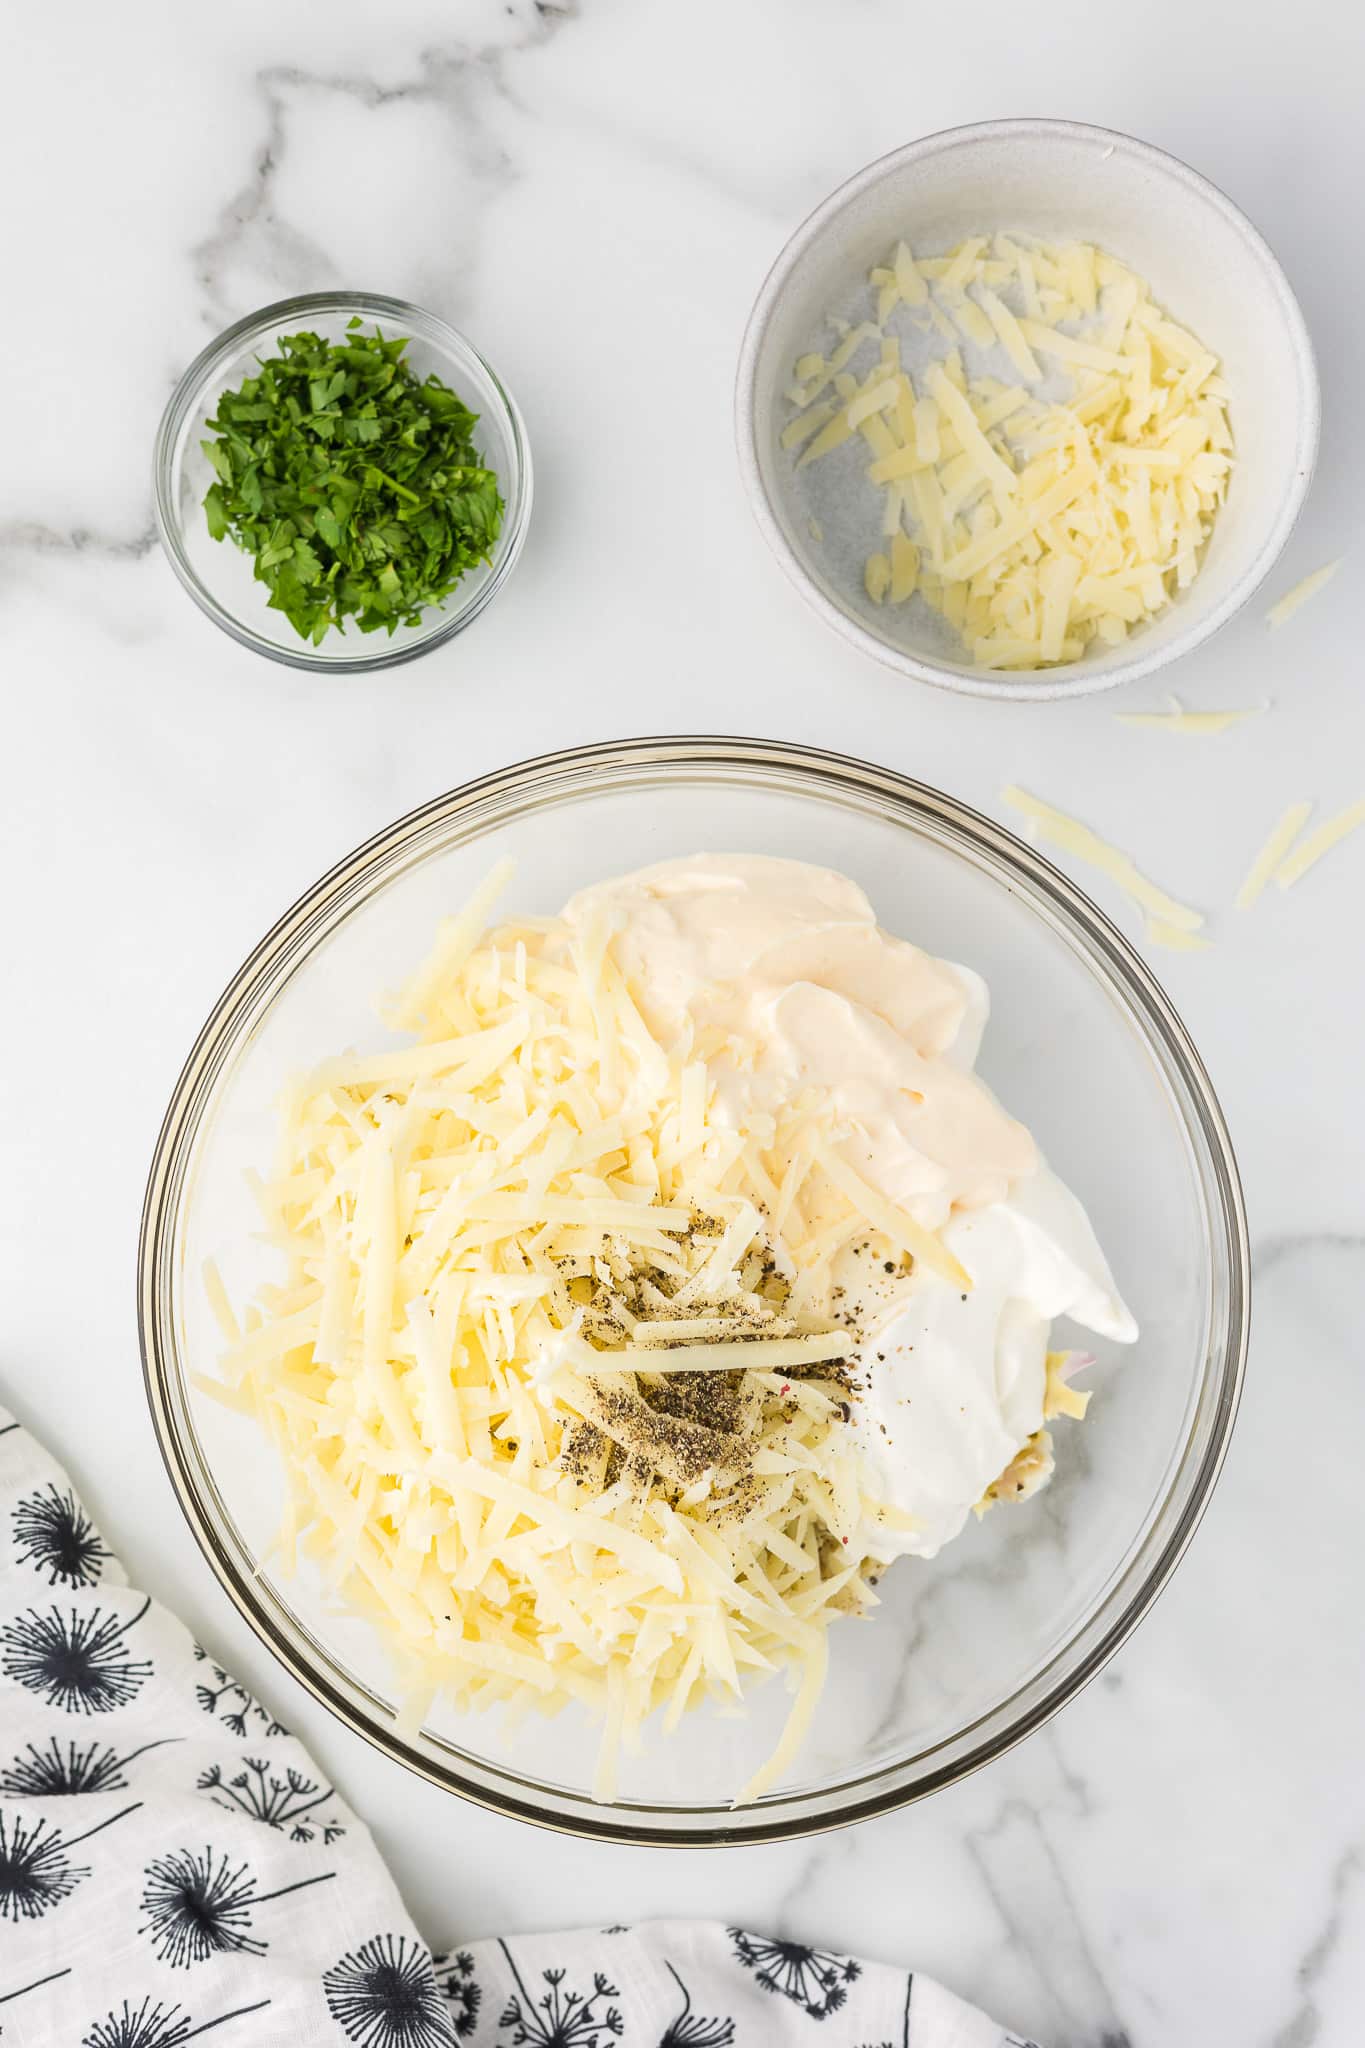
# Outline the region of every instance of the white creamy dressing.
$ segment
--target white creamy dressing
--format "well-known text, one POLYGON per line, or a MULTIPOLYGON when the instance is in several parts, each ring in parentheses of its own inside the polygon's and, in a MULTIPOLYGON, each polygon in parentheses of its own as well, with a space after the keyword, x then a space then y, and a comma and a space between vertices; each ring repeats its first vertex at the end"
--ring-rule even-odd
POLYGON ((840 1137, 842 1154, 887 1196, 939 1235, 973 1280, 968 1296, 922 1266, 906 1279, 873 1272, 846 1253, 834 1275, 864 1331, 858 1367, 866 1388, 852 1419, 867 1493, 916 1518, 913 1531, 867 1530, 868 1553, 932 1555, 961 1528, 969 1511, 1042 1423, 1049 1325, 1063 1315, 1121 1343, 1137 1336, 1081 1204, 1045 1166, 1032 1140, 972 1071, 990 1005, 981 977, 882 931, 861 888, 831 871, 776 858, 701 856, 649 868, 579 893, 564 912, 572 927, 610 930, 613 953, 652 1032, 672 1054, 705 1057, 718 1091, 717 1113, 760 1136, 776 1111, 811 1091, 840 1137))

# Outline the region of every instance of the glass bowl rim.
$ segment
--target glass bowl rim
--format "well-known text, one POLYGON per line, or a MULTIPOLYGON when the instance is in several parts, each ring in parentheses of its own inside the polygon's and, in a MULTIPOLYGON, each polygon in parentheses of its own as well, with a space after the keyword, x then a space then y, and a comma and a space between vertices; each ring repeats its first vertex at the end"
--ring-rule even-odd
MULTIPOLYGON (((662 736, 589 744, 514 763, 444 793, 395 820, 337 862, 279 918, 230 981, 200 1032, 176 1083, 157 1139, 144 1198, 138 1245, 138 1323, 145 1389, 160 1453, 182 1512, 214 1576, 253 1631, 293 1676, 350 1730, 424 1779, 491 1811, 570 1835, 638 1846, 702 1847, 799 1839, 899 1809, 970 1775, 1039 1729, 1097 1675, 1142 1619, 1172 1575, 1202 1518, 1224 1462, 1240 1398, 1249 1344, 1251 1269, 1245 1202, 1229 1132, 1206 1069, 1170 999, 1132 945, 1067 877, 1015 835, 957 799, 894 771, 819 746, 719 736, 662 736), (390 1709, 372 1715, 330 1679, 301 1625, 278 1625, 214 1521, 175 1421, 172 1389, 183 1378, 172 1313, 175 1255, 186 1172, 220 1075, 239 1050, 254 998, 282 960, 305 955, 428 833, 492 802, 620 789, 648 771, 704 774, 723 770, 785 773, 787 792, 837 797, 841 787, 881 801, 886 810, 938 822, 1038 891, 1088 943, 1091 969, 1117 985, 1178 1075, 1193 1110, 1221 1230, 1227 1310, 1221 1345, 1207 1354, 1198 1384, 1214 1393, 1209 1435, 1193 1471, 1185 1471, 1194 1430, 1188 1426, 1174 1471, 1140 1546, 1156 1550, 1133 1587, 1136 1556, 1041 1669, 947 1741, 958 1748, 984 1724, 987 1733, 908 1784, 905 1759, 880 1765, 846 1788, 822 1788, 740 1810, 629 1802, 609 1808, 575 1792, 570 1814, 547 1808, 527 1781, 499 1765, 481 1763, 487 1783, 432 1758, 400 1731, 390 1709), (669 1827, 668 1816, 713 1812, 715 1825, 669 1827), (1080 1646, 1085 1654, 1058 1676, 1050 1667, 1080 1646), (593 777, 592 791, 574 785, 586 773, 593 777)), ((357 1696, 368 1689, 343 1673, 357 1696)))
POLYGON ((165 554, 179 580, 202 612, 240 644, 286 666, 314 673, 339 674, 370 673, 410 661, 445 643, 481 614, 508 578, 524 546, 533 500, 533 467, 525 424, 516 401, 489 361, 461 330, 418 304, 384 294, 340 290, 293 295, 255 310, 224 329, 198 353, 179 378, 159 421, 153 451, 153 495, 156 527, 165 554), (440 624, 413 639, 335 655, 324 655, 300 640, 297 648, 275 644, 220 602, 197 573, 184 545, 172 487, 176 448, 185 420, 211 380, 245 341, 314 314, 355 313, 375 321, 382 319, 412 329, 457 363, 464 357, 490 381, 512 453, 512 474, 505 480, 505 518, 490 573, 478 590, 454 600, 439 612, 440 624))

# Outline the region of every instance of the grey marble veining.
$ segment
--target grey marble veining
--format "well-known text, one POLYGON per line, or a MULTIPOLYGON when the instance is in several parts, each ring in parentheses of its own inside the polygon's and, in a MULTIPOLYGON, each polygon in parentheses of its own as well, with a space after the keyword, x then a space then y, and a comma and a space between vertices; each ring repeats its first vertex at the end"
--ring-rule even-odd
MULTIPOLYGON (((19 994, 0 1027, 0 1242, 7 1254, 0 1383, 63 1456, 142 1581, 193 1621, 280 1711, 372 1824, 426 1930, 436 1939, 649 1913, 709 1913, 923 1967, 1054 2048, 1353 2048, 1365 2002, 1365 1797, 1359 1521, 1365 1220, 1359 1092, 1361 842, 1245 919, 1228 906, 1268 823, 1300 795, 1330 810, 1361 795, 1365 707, 1352 602, 1361 564, 1362 274, 1342 253, 1359 241, 1365 134, 1358 117, 1359 23, 1329 0, 1242 9, 1233 53, 1219 12, 1152 0, 1139 38, 1078 0, 1059 0, 1046 24, 993 0, 972 17, 834 0, 583 0, 579 6, 397 0, 382 13, 342 0, 323 19, 250 1, 215 12, 131 4, 86 15, 78 50, 60 10, 28 13, 14 39, 0 243, 23 304, 6 326, 9 414, 0 482, 0 650, 6 681, 4 927, 19 994), (1000 785, 1018 780, 1096 823, 1213 920, 1209 954, 1152 956, 1212 1070, 1244 1167, 1256 1250, 1256 1327, 1242 1418, 1214 1504, 1167 1592, 1100 1678, 1042 1733, 948 1793, 852 1832, 788 1846, 675 1857, 544 1838, 444 1799, 360 1748, 287 1681, 223 1605, 172 1504, 142 1413, 130 1274, 152 1135, 181 1060, 224 980, 279 911, 344 849, 444 786, 553 745, 659 729, 752 731, 880 758, 998 813, 1000 785), (961 703, 899 686, 817 632, 762 551, 734 478, 729 395, 746 309, 789 227, 844 174, 917 132, 1038 107, 1143 133, 1211 174, 1269 233, 1311 313, 1329 424, 1316 492, 1269 595, 1343 551, 1342 576, 1278 636, 1253 607, 1169 682, 1191 705, 1276 707, 1212 742, 1128 732, 1105 700, 1031 709, 961 703), (178 372, 219 328, 272 297, 342 283, 414 298, 462 324, 517 391, 537 454, 538 511, 508 595, 447 654, 373 682, 312 680, 258 664, 197 616, 154 547, 148 468, 155 424, 178 372)), ((1076 1567, 1043 1498, 1037 1540, 1061 1572, 1076 1567)), ((916 1684, 913 1637, 872 1716, 916 1684)), ((936 1625, 927 1576, 914 1626, 936 1625)))
POLYGON ((1103 2048, 1131 2048, 1131 2036, 1121 2022, 1079 1914, 1064 1865, 1050 1841, 1041 1811, 1024 1799, 1007 1801, 989 1826, 970 1833, 966 1843, 984 1887, 1004 1923, 1009 1944, 1038 1976, 1041 1995, 1052 2008, 1051 2029, 1055 2038, 1091 2034, 1103 2048))

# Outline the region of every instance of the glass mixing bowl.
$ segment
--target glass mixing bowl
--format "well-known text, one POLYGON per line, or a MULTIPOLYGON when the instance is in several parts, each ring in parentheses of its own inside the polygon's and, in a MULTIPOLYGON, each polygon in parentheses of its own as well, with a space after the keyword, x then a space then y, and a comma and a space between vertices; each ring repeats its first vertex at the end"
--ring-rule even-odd
POLYGON ((1222 1116, 1197 1053, 1159 985, 1105 918, 1036 852, 952 799, 881 768, 809 749, 732 739, 676 739, 605 744, 518 765, 437 799, 343 860, 282 918, 232 981, 192 1050, 160 1134, 146 1198, 140 1254, 140 1320, 147 1387, 157 1434, 185 1515, 225 1590, 280 1660, 351 1728, 435 1783, 510 1815, 597 1837, 661 1844, 705 1844, 797 1836, 890 1809, 952 1782, 1035 1730, 1098 1671, 1153 1600, 1187 1544, 1216 1480, 1235 1414, 1248 1330, 1248 1249, 1239 1180, 1222 1116), (517 862, 508 908, 548 913, 583 883, 697 849, 782 854, 839 868, 864 885, 886 927, 983 972, 994 998, 980 1069, 1085 1202, 1143 1332, 1132 1352, 1102 1350, 1088 1422, 1059 1428, 1056 1479, 1040 1497, 975 1522, 933 1563, 906 1560, 885 1575, 873 1616, 834 1624, 830 1681, 806 1746, 787 1780, 754 1805, 733 1810, 728 1800, 773 1747, 789 1701, 780 1681, 756 1686, 741 1718, 702 1709, 622 1763, 618 1799, 597 1804, 590 1793, 597 1730, 576 1708, 509 1733, 495 1716, 439 1709, 418 1732, 396 1724, 384 1651, 363 1621, 343 1617, 314 1577, 281 1578, 270 1551, 284 1488, 256 1426, 199 1391, 221 1346, 201 1277, 211 1255, 238 1301, 272 1276, 245 1173, 270 1159, 276 1094, 293 1071, 348 1045, 370 1050, 387 1042, 373 1005, 424 953, 436 924, 503 855, 517 862))

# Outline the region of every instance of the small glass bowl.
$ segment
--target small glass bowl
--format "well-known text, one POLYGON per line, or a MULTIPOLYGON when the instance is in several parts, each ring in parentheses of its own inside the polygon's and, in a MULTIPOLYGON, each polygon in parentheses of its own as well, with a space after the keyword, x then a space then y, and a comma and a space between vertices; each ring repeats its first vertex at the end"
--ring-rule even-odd
POLYGON ((532 503, 532 465, 523 420, 511 395, 470 341, 437 317, 402 300, 366 292, 311 293, 276 302, 236 323, 206 348, 182 375, 160 422, 154 452, 154 495, 158 529, 171 566, 200 609, 241 644, 282 663, 304 670, 355 673, 374 671, 410 660, 456 635, 484 610, 507 578, 523 547, 532 503), (355 315, 369 328, 411 338, 405 360, 422 380, 433 371, 479 415, 473 438, 484 462, 496 472, 506 508, 492 560, 468 571, 444 603, 425 612, 419 625, 363 635, 353 622, 315 647, 300 637, 282 613, 269 608, 267 587, 254 577, 252 559, 230 539, 211 539, 202 505, 214 474, 200 444, 220 396, 251 374, 256 361, 282 334, 308 329, 329 340, 342 340, 355 315))

